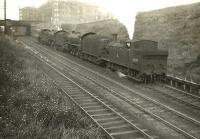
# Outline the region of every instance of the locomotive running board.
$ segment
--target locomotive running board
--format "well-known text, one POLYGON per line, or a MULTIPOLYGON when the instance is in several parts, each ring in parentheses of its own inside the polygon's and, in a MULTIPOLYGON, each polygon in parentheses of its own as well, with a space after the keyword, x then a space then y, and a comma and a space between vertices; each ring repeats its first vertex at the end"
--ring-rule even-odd
POLYGON ((142 83, 142 81, 141 80, 131 76, 127 75, 127 77, 138 82, 138 83, 142 83))

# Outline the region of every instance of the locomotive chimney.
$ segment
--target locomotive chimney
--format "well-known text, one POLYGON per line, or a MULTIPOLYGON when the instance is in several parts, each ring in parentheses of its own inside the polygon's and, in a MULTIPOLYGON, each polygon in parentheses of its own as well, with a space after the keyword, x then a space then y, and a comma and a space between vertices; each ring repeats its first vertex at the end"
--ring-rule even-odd
POLYGON ((118 34, 114 33, 113 35, 112 33, 113 39, 113 41, 117 41, 118 34))

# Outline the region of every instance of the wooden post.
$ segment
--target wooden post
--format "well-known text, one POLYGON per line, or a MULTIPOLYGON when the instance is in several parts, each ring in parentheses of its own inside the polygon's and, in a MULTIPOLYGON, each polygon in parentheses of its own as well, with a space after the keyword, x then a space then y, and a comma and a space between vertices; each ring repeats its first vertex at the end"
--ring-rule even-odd
POLYGON ((7 34, 7 29, 6 16, 6 0, 4 0, 4 34, 7 34))

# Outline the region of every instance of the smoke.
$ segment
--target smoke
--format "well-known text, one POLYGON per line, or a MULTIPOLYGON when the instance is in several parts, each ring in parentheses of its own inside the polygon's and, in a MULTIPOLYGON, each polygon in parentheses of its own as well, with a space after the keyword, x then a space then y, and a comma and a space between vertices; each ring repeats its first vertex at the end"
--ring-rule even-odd
POLYGON ((123 24, 124 24, 127 30, 129 35, 129 39, 133 39, 134 32, 135 26, 136 14, 138 13, 134 12, 136 13, 129 14, 125 17, 118 17, 118 20, 123 24))
POLYGON ((126 75, 118 71, 117 74, 119 77, 120 78, 125 78, 126 76, 126 75))

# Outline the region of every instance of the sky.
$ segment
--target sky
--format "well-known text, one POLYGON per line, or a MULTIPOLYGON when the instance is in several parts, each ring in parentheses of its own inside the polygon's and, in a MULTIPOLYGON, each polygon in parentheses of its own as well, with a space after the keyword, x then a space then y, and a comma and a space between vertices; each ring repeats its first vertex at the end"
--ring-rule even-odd
MULTIPOLYGON (((200 0, 76 0, 87 3, 92 3, 100 6, 104 12, 111 12, 119 21, 125 25, 128 30, 130 38, 133 35, 134 31, 135 15, 136 17, 137 12, 146 11, 164 8, 167 7, 182 5, 189 4, 197 2, 200 2, 200 0)), ((7 0, 7 18, 12 19, 19 19, 19 8, 21 8, 27 6, 39 7, 40 6, 48 0, 7 0)), ((4 0, 0 0, 0 19, 3 19, 3 6, 4 0)))
MULTIPOLYGON (((80 0, 80 1, 88 3, 91 3, 99 5, 104 8, 108 11, 113 12, 117 12, 125 10, 125 12, 140 11, 145 11, 163 8, 173 6, 187 4, 191 3, 200 2, 200 0, 80 0)), ((48 0, 7 0, 7 9, 8 7, 7 13, 7 17, 13 19, 18 19, 19 17, 19 8, 21 8, 27 6, 31 6, 38 7, 47 1, 48 0)), ((3 6, 4 0, 0 0, 0 18, 3 19, 3 6)), ((123 12, 120 13, 123 15, 123 12)))

